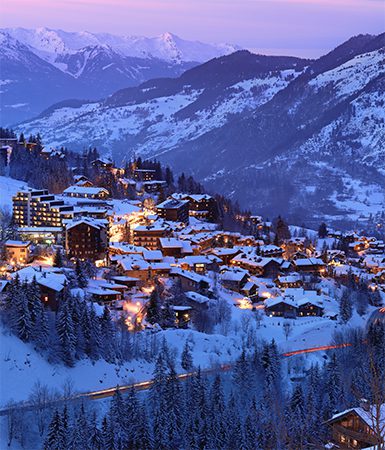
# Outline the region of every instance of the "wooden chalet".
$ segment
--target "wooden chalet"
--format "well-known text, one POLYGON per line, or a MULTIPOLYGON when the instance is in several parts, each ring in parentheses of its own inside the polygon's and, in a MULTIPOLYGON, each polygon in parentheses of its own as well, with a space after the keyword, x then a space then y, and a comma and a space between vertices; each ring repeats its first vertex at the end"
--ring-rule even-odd
POLYGON ((341 449, 355 449, 374 448, 372 449, 382 448, 385 443, 385 403, 376 407, 363 400, 360 407, 352 408, 335 415, 326 422, 331 428, 333 442, 341 449))

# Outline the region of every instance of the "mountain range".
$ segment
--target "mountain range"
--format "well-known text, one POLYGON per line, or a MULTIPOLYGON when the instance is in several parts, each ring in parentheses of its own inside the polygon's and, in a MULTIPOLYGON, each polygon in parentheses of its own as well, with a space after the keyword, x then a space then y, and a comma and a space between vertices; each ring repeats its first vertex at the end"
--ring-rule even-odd
POLYGON ((64 101, 48 108, 38 117, 23 123, 17 128, 27 134, 41 132, 47 145, 62 146, 81 151, 85 146, 94 145, 121 163, 134 155, 149 158, 155 157, 172 166, 174 170, 191 173, 213 191, 218 191, 240 202, 242 206, 258 213, 284 214, 293 221, 313 225, 324 219, 341 226, 376 220, 376 214, 385 214, 385 34, 376 36, 360 35, 352 38, 317 60, 308 60, 299 58, 256 55, 244 50, 216 58, 187 70, 178 77, 149 80, 137 86, 124 88, 99 101, 64 101))
POLYGON ((68 98, 79 99, 100 99, 123 87, 134 86, 153 78, 179 76, 187 69, 212 58, 233 52, 239 47, 226 44, 206 44, 199 42, 186 41, 170 33, 165 33, 158 37, 152 38, 132 36, 118 36, 110 34, 95 34, 87 32, 69 32, 44 28, 32 29, 9 28, 0 30, 1 100, 3 117, 2 122, 11 123, 33 117, 51 104, 68 98))

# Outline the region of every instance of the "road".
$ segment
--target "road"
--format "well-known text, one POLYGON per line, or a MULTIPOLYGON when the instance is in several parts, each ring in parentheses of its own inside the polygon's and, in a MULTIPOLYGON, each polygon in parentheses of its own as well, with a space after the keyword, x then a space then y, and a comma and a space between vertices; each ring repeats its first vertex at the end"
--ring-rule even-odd
MULTIPOLYGON (((89 399, 95 400, 112 397, 116 391, 116 386, 110 388, 94 391, 76 394, 66 399, 59 399, 51 401, 45 404, 45 407, 59 405, 65 401, 70 402, 89 399)), ((327 351, 352 346, 348 343, 342 344, 314 347, 286 352, 281 355, 284 357, 289 357, 297 355, 305 354, 323 351, 327 351)), ((144 391, 150 389, 153 383, 152 379, 119 387, 120 392, 124 393, 132 389, 139 391, 144 391)), ((233 364, 221 364, 220 366, 206 369, 201 369, 201 374, 206 375, 214 374, 229 371, 233 368, 233 364)), ((15 409, 32 410, 37 408, 37 406, 33 404, 18 405, 13 408, 7 408, 0 410, 0 416, 7 415, 10 411, 15 409)), ((183 381, 196 375, 197 371, 190 372, 177 375, 178 380, 183 381)))

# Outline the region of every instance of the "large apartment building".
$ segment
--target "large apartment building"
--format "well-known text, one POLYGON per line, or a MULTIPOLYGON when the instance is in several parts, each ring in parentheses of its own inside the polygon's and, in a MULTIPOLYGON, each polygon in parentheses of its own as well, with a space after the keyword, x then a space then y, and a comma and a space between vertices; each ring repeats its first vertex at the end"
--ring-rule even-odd
POLYGON ((13 215, 15 224, 19 227, 61 227, 62 223, 60 211, 60 207, 64 205, 63 201, 57 199, 53 194, 49 194, 47 190, 31 190, 18 192, 13 198, 13 215))

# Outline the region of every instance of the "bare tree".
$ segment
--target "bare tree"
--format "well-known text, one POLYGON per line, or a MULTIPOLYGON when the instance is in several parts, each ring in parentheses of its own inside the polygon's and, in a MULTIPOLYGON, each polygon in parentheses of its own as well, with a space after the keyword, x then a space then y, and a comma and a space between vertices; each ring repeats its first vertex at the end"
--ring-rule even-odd
POLYGON ((293 328, 293 327, 292 323, 288 321, 285 321, 283 324, 283 328, 286 339, 286 341, 292 332, 293 328))
POLYGON ((46 427, 47 422, 50 415, 50 410, 49 406, 51 399, 48 387, 40 382, 39 379, 34 385, 30 397, 30 402, 32 406, 34 411, 39 433, 41 437, 45 433, 46 427))

